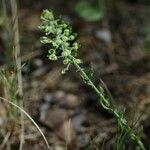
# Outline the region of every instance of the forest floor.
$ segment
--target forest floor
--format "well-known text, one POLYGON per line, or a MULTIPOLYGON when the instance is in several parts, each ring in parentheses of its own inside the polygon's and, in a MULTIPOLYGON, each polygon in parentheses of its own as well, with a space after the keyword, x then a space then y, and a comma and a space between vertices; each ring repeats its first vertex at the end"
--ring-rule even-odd
MULTIPOLYGON (((142 133, 143 141, 147 149, 150 147, 150 58, 150 18, 150 6, 142 4, 133 4, 125 2, 118 2, 113 6, 108 7, 105 16, 101 21, 91 22, 87 22, 78 17, 74 9, 76 2, 75 0, 69 1, 53 0, 47 1, 33 1, 28 0, 20 2, 18 10, 19 18, 20 42, 22 57, 23 88, 24 90, 24 108, 40 126, 53 150, 64 150, 67 146, 69 150, 74 150, 87 149, 91 150, 104 149, 112 149, 112 145, 115 141, 118 132, 116 122, 113 116, 102 109, 98 101, 97 97, 92 90, 81 82, 80 78, 72 67, 70 72, 62 76, 61 73, 63 66, 62 64, 50 62, 46 56, 47 54, 46 47, 41 46, 40 39, 41 33, 38 28, 40 22, 40 15, 43 9, 52 9, 56 15, 60 15, 71 24, 78 35, 81 46, 79 53, 80 57, 84 59, 84 66, 89 68, 92 64, 94 71, 95 83, 103 86, 103 81, 111 93, 113 104, 125 111, 126 117, 133 129, 142 133)), ((33 150, 46 150, 46 146, 41 136, 28 119, 25 119, 25 140, 24 149, 33 150)), ((0 103, 0 144, 4 140, 3 133, 4 128, 10 135, 8 139, 12 150, 18 149, 20 132, 19 125, 9 124, 4 127, 1 121, 6 111, 3 103, 0 103)), ((5 66, 4 50, 6 49, 3 36, 0 36, 0 68, 5 66)), ((3 27, 0 27, 0 34, 4 35, 3 27)), ((127 149, 134 149, 132 142, 127 149)), ((1 96, 2 94, 3 85, 0 89, 1 96)))

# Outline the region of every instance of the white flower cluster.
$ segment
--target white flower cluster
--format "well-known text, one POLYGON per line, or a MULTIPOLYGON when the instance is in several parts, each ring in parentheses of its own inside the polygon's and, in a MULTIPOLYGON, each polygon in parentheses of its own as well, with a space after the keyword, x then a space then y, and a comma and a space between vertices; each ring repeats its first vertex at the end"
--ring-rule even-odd
MULTIPOLYGON (((44 32, 45 36, 41 37, 41 42, 44 44, 50 44, 50 48, 48 52, 49 52, 48 57, 49 59, 54 61, 58 59, 59 58, 63 58, 63 64, 67 65, 72 63, 71 60, 71 56, 75 57, 77 56, 77 52, 80 46, 76 39, 77 35, 74 33, 73 32, 71 26, 70 27, 67 23, 60 19, 55 19, 53 14, 52 12, 48 10, 44 10, 41 16, 42 22, 41 26, 40 24, 40 29, 44 32)), ((77 63, 81 63, 79 59, 76 59, 77 63)))

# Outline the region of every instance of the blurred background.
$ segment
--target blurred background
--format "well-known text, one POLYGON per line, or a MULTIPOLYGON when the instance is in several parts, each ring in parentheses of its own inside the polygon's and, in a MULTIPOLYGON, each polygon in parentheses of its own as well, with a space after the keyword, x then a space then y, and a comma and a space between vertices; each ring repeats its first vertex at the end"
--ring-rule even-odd
MULTIPOLYGON (((81 44, 79 55, 83 60, 85 69, 92 66, 94 70, 94 82, 99 85, 105 87, 109 94, 112 103, 125 112, 125 115, 132 129, 141 137, 146 149, 150 149, 150 16, 150 0, 35 0, 26 0, 22 1, 12 0, 0 0, 0 96, 5 98, 23 108, 35 121, 40 127, 47 139, 50 145, 52 150, 112 150, 118 137, 120 136, 115 119, 112 115, 102 109, 94 92, 90 88, 83 84, 78 75, 73 67, 65 76, 60 73, 64 66, 60 63, 55 63, 48 60, 47 55, 47 47, 41 45, 40 40, 42 34, 38 27, 41 23, 40 16, 44 8, 52 10, 55 15, 60 17, 73 26, 73 30, 78 34, 78 38, 81 44)), ((22 115, 19 110, 9 104, 1 99, 0 104, 0 149, 5 150, 15 150, 20 149, 27 150, 47 150, 46 145, 39 132, 29 119, 22 115)), ((128 139, 123 139, 123 146, 121 149, 130 150, 136 149, 136 146, 128 139)))

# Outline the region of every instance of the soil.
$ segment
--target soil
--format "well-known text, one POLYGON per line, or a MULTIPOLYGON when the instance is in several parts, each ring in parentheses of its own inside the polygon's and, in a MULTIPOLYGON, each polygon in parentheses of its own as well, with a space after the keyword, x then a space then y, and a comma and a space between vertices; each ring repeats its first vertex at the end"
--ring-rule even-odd
MULTIPOLYGON (((116 136, 119 135, 117 125, 114 117, 109 113, 102 109, 96 96, 92 89, 83 84, 73 67, 66 75, 61 75, 61 71, 64 66, 60 63, 54 63, 49 61, 47 57, 47 47, 42 46, 39 39, 42 34, 38 27, 40 23, 40 15, 43 9, 52 9, 57 16, 61 15, 63 19, 69 22, 77 33, 81 44, 81 48, 78 55, 83 59, 83 66, 87 68, 92 65, 94 71, 95 83, 103 86, 105 85, 110 93, 111 102, 125 112, 126 118, 134 130, 139 134, 141 133, 143 143, 145 144, 146 149, 150 149, 150 70, 150 41, 148 37, 150 37, 150 6, 146 0, 145 2, 138 1, 130 3, 129 1, 118 1, 108 4, 104 19, 93 22, 87 22, 78 16, 74 9, 76 2, 75 0, 70 1, 58 0, 33 1, 27 0, 20 2, 18 10, 19 18, 20 42, 21 49, 24 98, 24 108, 38 124, 47 138, 52 150, 82 150, 87 149, 91 150, 104 149, 112 149, 112 145, 116 142, 116 136)), ((0 143, 4 142, 4 139, 8 133, 8 142, 4 149, 8 150, 8 145, 14 150, 19 149, 20 135, 20 124, 18 121, 12 122, 8 121, 7 114, 8 108, 4 103, 0 103, 0 143)), ((24 150, 47 150, 46 145, 40 134, 31 122, 25 117, 25 137, 24 150)), ((0 26, 0 70, 4 69, 7 65, 5 54, 7 47, 4 27, 0 26)), ((126 149, 136 149, 134 144, 130 140, 126 140, 126 149)), ((0 85, 0 95, 3 96, 3 85, 0 85)), ((89 2, 97 2, 92 0, 89 2)))

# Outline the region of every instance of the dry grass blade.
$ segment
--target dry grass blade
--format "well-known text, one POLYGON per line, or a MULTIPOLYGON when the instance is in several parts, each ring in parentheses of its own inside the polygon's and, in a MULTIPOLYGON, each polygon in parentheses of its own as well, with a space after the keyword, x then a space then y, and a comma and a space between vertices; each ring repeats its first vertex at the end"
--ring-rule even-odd
POLYGON ((0 146, 1 149, 5 149, 4 148, 10 136, 10 132, 8 132, 4 138, 3 142, 2 143, 0 146))
MULTIPOLYGON (((19 31, 18 18, 18 14, 17 1, 15 0, 11 0, 11 9, 12 13, 13 29, 12 27, 13 31, 13 39, 14 55, 16 64, 17 72, 18 88, 18 92, 19 98, 21 98, 22 100, 20 101, 20 105, 23 109, 23 85, 22 79, 21 64, 21 59, 20 44, 19 45, 20 40, 19 31)), ((24 139, 24 116, 22 112, 21 113, 21 119, 20 117, 21 123, 21 128, 22 132, 20 138, 20 146, 19 150, 22 150, 23 149, 24 139)))
POLYGON ((48 149, 49 150, 50 150, 50 146, 44 134, 40 128, 37 124, 27 112, 17 105, 6 99, 2 97, 0 97, 0 99, 6 102, 20 110, 25 116, 27 116, 36 127, 42 136, 45 142, 48 149))

